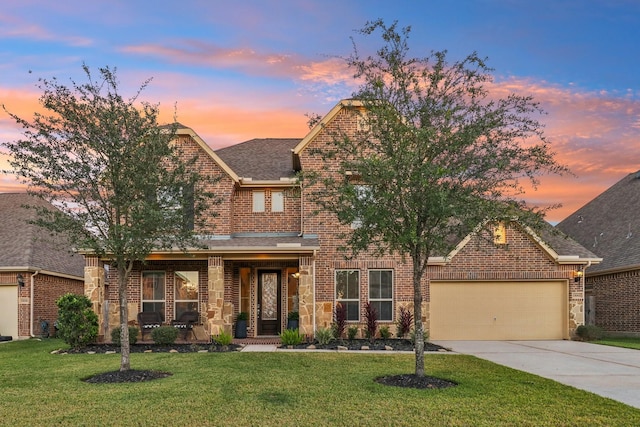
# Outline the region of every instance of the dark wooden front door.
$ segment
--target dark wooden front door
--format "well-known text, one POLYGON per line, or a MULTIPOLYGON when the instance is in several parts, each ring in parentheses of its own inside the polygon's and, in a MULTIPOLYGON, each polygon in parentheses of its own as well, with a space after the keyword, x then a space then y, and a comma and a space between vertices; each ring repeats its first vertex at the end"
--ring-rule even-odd
POLYGON ((276 335, 280 332, 281 306, 281 272, 277 270, 260 270, 258 273, 258 317, 257 321, 258 335, 276 335))

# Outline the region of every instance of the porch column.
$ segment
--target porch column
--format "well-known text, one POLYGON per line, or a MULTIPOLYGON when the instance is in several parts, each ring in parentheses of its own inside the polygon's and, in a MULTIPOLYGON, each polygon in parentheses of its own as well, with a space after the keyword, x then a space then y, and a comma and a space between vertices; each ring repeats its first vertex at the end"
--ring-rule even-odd
POLYGON ((298 287, 299 299, 299 323, 300 333, 306 335, 314 335, 314 275, 315 275, 313 257, 299 257, 299 283, 298 287))
POLYGON ((84 293, 87 298, 90 299, 93 305, 93 311, 98 315, 99 336, 105 337, 104 336, 107 326, 108 319, 105 319, 105 315, 103 311, 105 307, 104 302, 105 295, 104 294, 104 266, 97 256, 85 256, 84 281, 84 293))
POLYGON ((233 304, 224 301, 224 262, 222 258, 213 256, 208 258, 208 297, 206 315, 207 321, 205 325, 208 334, 213 335, 217 335, 222 331, 231 334, 232 330, 233 304))

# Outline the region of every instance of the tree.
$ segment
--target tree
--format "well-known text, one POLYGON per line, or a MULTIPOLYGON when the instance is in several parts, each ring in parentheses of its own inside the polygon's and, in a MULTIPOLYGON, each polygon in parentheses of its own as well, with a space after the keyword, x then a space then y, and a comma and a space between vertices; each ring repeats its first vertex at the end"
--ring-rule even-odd
POLYGON ((73 79, 68 87, 54 79, 39 79, 38 88, 44 92, 39 100, 45 112, 35 114, 31 122, 5 110, 23 129, 23 138, 6 144, 11 154, 10 164, 23 183, 27 184, 29 193, 51 202, 58 210, 32 206, 39 214, 35 223, 52 232, 68 234, 76 247, 106 260, 117 270, 121 329, 121 371, 130 369, 129 353, 127 287, 129 275, 136 262, 143 262, 154 249, 185 249, 198 243, 193 230, 196 223, 200 224, 202 211, 210 204, 218 202, 213 195, 203 189, 204 183, 216 179, 199 175, 192 166, 196 158, 188 159, 183 156, 178 145, 173 142, 178 123, 162 126, 158 124, 159 106, 137 100, 150 81, 146 80, 132 98, 126 99, 119 94, 115 68, 99 68, 99 79, 94 79, 88 66, 82 65, 88 81, 79 85, 73 79))
POLYGON ((311 183, 320 183, 312 196, 322 209, 335 215, 342 225, 353 225, 342 236, 350 257, 367 251, 376 255, 395 254, 411 261, 413 273, 413 316, 416 340, 415 353, 415 376, 424 377, 423 289, 429 256, 446 256, 468 234, 483 225, 489 228, 491 221, 517 218, 532 227, 541 226, 545 210, 527 206, 520 198, 526 181, 536 187, 541 173, 561 174, 569 171, 557 162, 535 116, 543 112, 531 97, 512 94, 502 98, 490 96, 487 86, 493 82, 486 61, 474 53, 459 62, 447 63, 446 51, 433 52, 426 58, 409 58, 409 26, 398 31, 396 23, 389 26, 380 20, 368 23, 359 32, 366 37, 380 31, 383 43, 373 56, 362 57, 355 43, 351 56, 346 59, 360 85, 352 104, 359 107, 359 131, 350 133, 343 129, 334 134, 329 148, 319 150, 321 157, 330 163, 339 162, 338 173, 307 177, 311 183))

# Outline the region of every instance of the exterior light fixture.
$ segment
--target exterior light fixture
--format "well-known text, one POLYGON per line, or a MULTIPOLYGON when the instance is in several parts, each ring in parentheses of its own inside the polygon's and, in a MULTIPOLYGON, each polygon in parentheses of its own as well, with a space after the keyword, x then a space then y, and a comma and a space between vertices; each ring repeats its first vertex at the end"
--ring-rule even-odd
POLYGON ((23 278, 22 274, 18 273, 17 276, 17 280, 18 284, 20 287, 24 287, 25 285, 24 276, 23 278))

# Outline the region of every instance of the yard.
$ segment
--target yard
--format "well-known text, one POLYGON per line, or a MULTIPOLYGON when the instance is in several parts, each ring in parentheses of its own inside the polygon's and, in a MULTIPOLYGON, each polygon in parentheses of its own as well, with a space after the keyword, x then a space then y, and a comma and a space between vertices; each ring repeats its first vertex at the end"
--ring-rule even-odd
POLYGON ((438 390, 419 390, 383 386, 373 381, 375 377, 412 372, 414 360, 412 354, 274 353, 242 353, 132 354, 132 368, 172 372, 173 376, 148 382, 112 384, 89 384, 81 380, 98 373, 118 369, 120 356, 100 354, 52 355, 49 351, 65 346, 59 340, 31 340, 0 345, 0 424, 18 426, 71 425, 173 425, 254 425, 267 426, 312 425, 387 426, 392 425, 489 426, 503 425, 532 426, 617 426, 640 425, 640 410, 541 378, 468 356, 439 354, 425 355, 428 374, 458 382, 458 387, 438 390))

